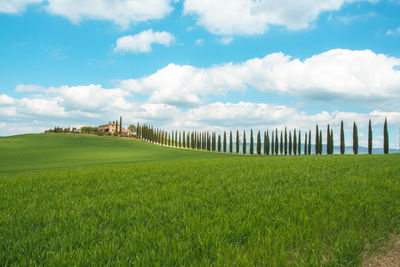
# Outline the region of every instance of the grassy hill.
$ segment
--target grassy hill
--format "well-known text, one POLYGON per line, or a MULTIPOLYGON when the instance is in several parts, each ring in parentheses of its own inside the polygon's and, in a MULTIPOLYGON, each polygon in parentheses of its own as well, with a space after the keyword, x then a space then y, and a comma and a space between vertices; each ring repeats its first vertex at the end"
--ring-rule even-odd
POLYGON ((0 138, 0 172, 66 167, 92 165, 97 165, 142 162, 152 162, 168 160, 224 157, 231 156, 214 153, 209 153, 190 150, 164 147, 137 140, 111 137, 104 137, 88 135, 40 134, 32 134, 30 135, 22 135, 0 138))
POLYGON ((366 247, 373 250, 393 234, 400 233, 400 155, 351 155, 272 157, 231 156, 222 154, 173 149, 131 140, 101 137, 54 135, 28 135, 0 139, 0 158, 1 162, 0 185, 0 265, 137 265, 145 266, 174 265, 246 265, 353 266, 359 264, 366 247))

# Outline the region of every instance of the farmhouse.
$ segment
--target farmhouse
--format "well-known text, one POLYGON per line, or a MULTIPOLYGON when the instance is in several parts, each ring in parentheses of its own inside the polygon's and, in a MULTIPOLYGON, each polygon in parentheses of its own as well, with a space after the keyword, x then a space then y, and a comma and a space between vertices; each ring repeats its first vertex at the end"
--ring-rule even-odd
MULTIPOLYGON (((110 122, 107 124, 98 126, 99 131, 100 131, 113 134, 117 132, 117 126, 115 122, 110 122)), ((129 129, 125 129, 123 126, 121 129, 121 133, 124 135, 132 135, 132 133, 129 129)), ((119 124, 118 127, 118 131, 120 127, 120 125, 119 124)))

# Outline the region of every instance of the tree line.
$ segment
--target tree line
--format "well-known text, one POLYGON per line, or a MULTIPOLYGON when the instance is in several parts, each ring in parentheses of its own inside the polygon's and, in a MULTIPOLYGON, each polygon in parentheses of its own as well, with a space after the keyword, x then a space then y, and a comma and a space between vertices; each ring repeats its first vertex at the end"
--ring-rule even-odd
MULTIPOLYGON (((242 154, 271 155, 312 155, 312 130, 306 131, 303 135, 300 130, 288 130, 287 127, 279 131, 276 129, 270 132, 267 130, 263 132, 258 131, 255 135, 251 129, 249 138, 250 142, 249 151, 247 149, 246 131, 244 131, 241 140, 239 130, 220 133, 205 131, 169 131, 144 124, 138 123, 136 127, 136 137, 142 140, 166 146, 170 146, 182 148, 221 152, 240 153, 240 144, 242 144, 242 154)), ((317 123, 316 125, 314 137, 315 139, 314 154, 323 154, 323 134, 317 123)), ((334 154, 334 134, 332 129, 328 123, 326 134, 326 154, 334 154)), ((385 117, 383 133, 383 148, 384 154, 389 154, 389 140, 387 120, 385 117)), ((353 124, 353 135, 352 146, 354 154, 358 154, 358 130, 355 121, 353 124)), ((345 138, 343 121, 341 121, 340 132, 340 154, 345 154, 345 138)), ((371 119, 369 120, 368 135, 368 154, 372 154, 373 142, 371 119)))

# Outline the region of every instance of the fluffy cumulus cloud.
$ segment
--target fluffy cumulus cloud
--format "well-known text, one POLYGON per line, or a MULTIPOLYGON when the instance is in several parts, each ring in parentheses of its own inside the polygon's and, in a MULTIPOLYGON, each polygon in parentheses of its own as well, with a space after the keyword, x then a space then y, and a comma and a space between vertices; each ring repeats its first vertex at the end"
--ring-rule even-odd
POLYGON ((25 11, 26 7, 30 4, 38 4, 43 2, 43 0, 7 0, 3 1, 0 1, 0 13, 4 13, 13 14, 19 13, 25 11))
POLYGON ((137 22, 146 21, 152 19, 160 19, 171 12, 172 8, 170 4, 171 0, 149 0, 145 1, 139 0, 87 0, 83 1, 79 0, 48 0, 48 4, 46 8, 49 13, 63 16, 67 18, 72 22, 77 23, 84 19, 98 19, 111 21, 123 27, 127 27, 131 24, 137 22))
POLYGON ((223 94, 229 91, 244 91, 250 87, 267 92, 293 95, 299 97, 317 100, 355 102, 371 106, 379 107, 383 104, 399 102, 400 96, 400 72, 397 68, 400 64, 400 59, 381 54, 377 54, 369 50, 358 51, 341 49, 335 49, 311 57, 304 60, 296 59, 282 53, 274 53, 261 58, 256 58, 240 63, 229 63, 212 66, 208 68, 197 68, 192 66, 171 64, 153 74, 146 77, 121 81, 121 87, 137 93, 149 95, 149 101, 153 103, 165 103, 180 106, 195 106, 204 103, 209 95, 216 95, 223 94))
POLYGON ((171 33, 163 31, 161 32, 154 32, 150 29, 142 32, 135 35, 124 36, 118 39, 114 48, 114 52, 132 52, 136 53, 145 52, 150 52, 152 49, 152 44, 158 44, 166 46, 170 46, 174 42, 175 38, 171 33))
POLYGON ((355 2, 359 0, 330 0, 328 1, 314 0, 281 1, 277 0, 228 0, 224 1, 204 0, 185 0, 184 5, 184 13, 198 16, 197 24, 202 26, 212 33, 222 35, 241 35, 262 34, 268 29, 269 25, 276 25, 283 26, 292 30, 308 28, 317 18, 323 12, 337 10, 341 8, 345 3, 355 2))

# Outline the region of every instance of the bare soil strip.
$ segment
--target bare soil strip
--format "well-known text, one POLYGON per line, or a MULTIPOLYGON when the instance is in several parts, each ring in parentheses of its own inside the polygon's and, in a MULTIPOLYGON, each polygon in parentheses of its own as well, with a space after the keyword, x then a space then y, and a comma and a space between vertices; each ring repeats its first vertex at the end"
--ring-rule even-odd
POLYGON ((361 266, 364 267, 372 267, 370 266, 377 267, 400 267, 400 238, 397 238, 397 240, 393 248, 385 251, 371 258, 368 258, 364 260, 361 266))

